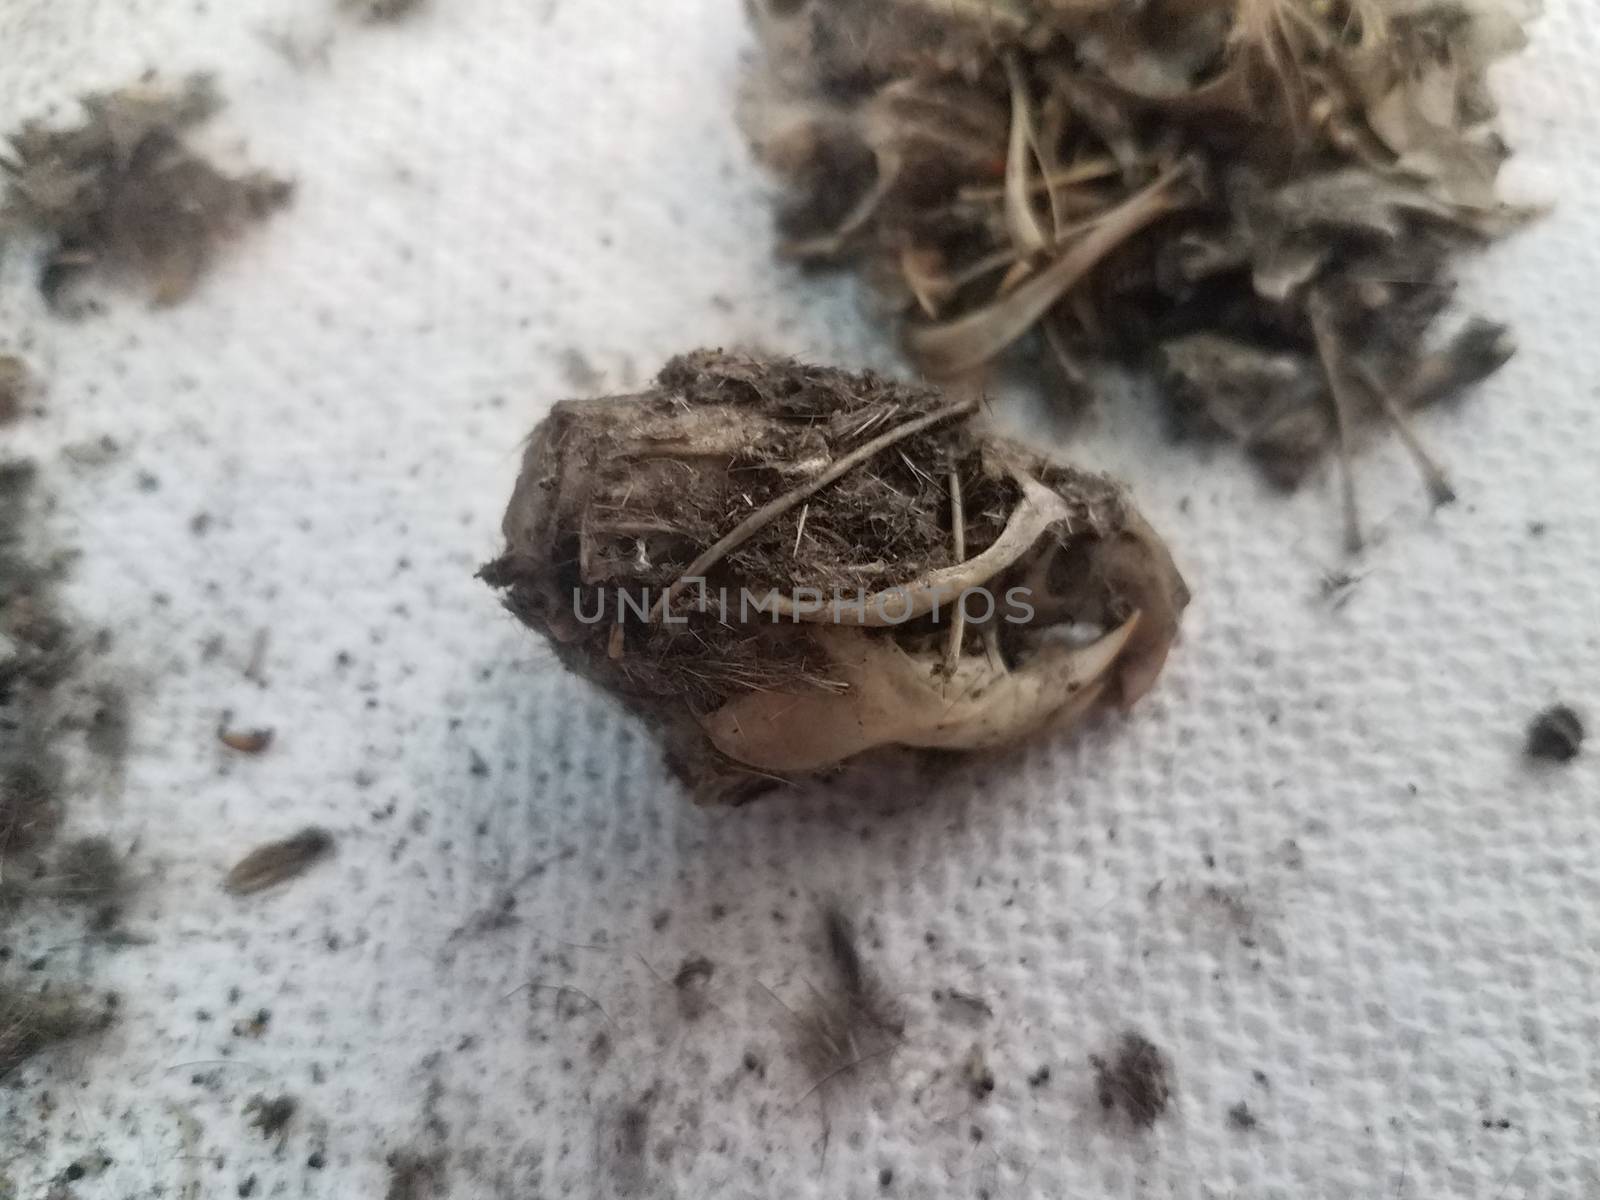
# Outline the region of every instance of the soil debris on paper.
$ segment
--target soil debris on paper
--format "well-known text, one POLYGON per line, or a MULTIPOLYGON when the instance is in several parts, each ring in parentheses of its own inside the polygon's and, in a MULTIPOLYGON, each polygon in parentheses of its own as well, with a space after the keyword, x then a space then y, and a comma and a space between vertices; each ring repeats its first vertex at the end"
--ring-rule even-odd
POLYGON ((48 873, 42 881, 41 891, 70 903, 86 905, 103 905, 111 903, 121 895, 126 883, 123 859, 110 841, 102 837, 82 837, 69 842, 57 853, 48 873))
POLYGON ((31 462, 0 462, 0 858, 36 850, 53 836, 61 824, 64 765, 56 748, 58 695, 75 658, 73 635, 56 602, 55 575, 32 539, 31 505, 36 472, 31 462))
POLYGON ((228 748, 244 755, 258 755, 270 748, 274 740, 275 732, 270 728, 237 729, 230 727, 225 718, 217 733, 218 741, 228 748))
MULTIPOLYGON (((783 186, 778 221, 785 254, 804 263, 854 267, 873 289, 916 363, 935 379, 957 377, 1009 356, 1073 408, 1085 402, 1097 363, 1134 363, 1165 385, 1176 431, 1233 439, 1276 481, 1291 487, 1332 452, 1345 470, 1364 430, 1390 429, 1413 456, 1435 503, 1454 493, 1410 426, 1412 412, 1457 395, 1501 367, 1515 349, 1505 327, 1480 319, 1441 339, 1432 330, 1452 298, 1452 263, 1464 252, 1503 237, 1538 214, 1499 199, 1496 179, 1509 151, 1497 130, 1489 67, 1525 44, 1518 9, 1502 0, 1097 0, 958 3, 935 0, 753 0, 749 10, 766 55, 749 80, 741 114, 755 150, 783 186)), ((1352 483, 1344 494, 1348 541, 1361 537, 1352 483)))
POLYGON ((1166 1056, 1154 1043, 1136 1031, 1129 1030, 1122 1034, 1115 1049, 1107 1055, 1093 1055, 1090 1060, 1094 1069, 1097 1099, 1104 1111, 1121 1113, 1135 1128, 1149 1128, 1166 1110, 1170 1100, 1171 1069, 1166 1056))
POLYGON ((250 895, 303 875, 317 862, 331 854, 334 847, 334 837, 327 831, 318 827, 308 827, 287 838, 263 844, 242 858, 228 873, 224 880, 224 889, 235 895, 250 895))
POLYGON ((669 763, 703 803, 739 802, 788 781, 826 775, 857 755, 892 746, 970 750, 1005 745, 1046 726, 1060 729, 1107 700, 1128 707, 1155 684, 1189 595, 1164 545, 1116 482, 1055 463, 987 434, 973 420, 978 398, 795 362, 700 350, 669 361, 648 393, 607 399, 562 401, 534 432, 504 521, 505 551, 480 572, 518 618, 547 637, 564 664, 619 696, 656 725, 666 742, 669 763))
POLYGON ((397 23, 417 14, 427 5, 428 0, 338 0, 339 9, 357 20, 369 24, 386 24, 397 23))
POLYGON ((972 1047, 963 1065, 964 1078, 972 1098, 977 1101, 986 1101, 996 1088, 996 1079, 981 1045, 976 1043, 972 1047))
POLYGON ((1524 746, 1525 756, 1530 760, 1560 763, 1570 762, 1581 753, 1586 731, 1581 717, 1572 706, 1564 704, 1555 704, 1540 712, 1529 725, 1524 746))
POLYGON ((50 944, 37 942, 28 930, 41 906, 52 905, 68 920, 84 923, 88 936, 76 940, 88 954, 117 920, 117 904, 126 882, 122 858, 105 838, 78 835, 62 843, 63 832, 72 829, 71 801, 79 791, 69 770, 67 739, 82 731, 85 750, 92 749, 94 729, 81 729, 71 716, 95 691, 80 678, 84 640, 59 599, 60 559, 34 518, 36 469, 26 461, 0 461, 0 933, 6 953, 0 954, 0 1080, 10 1076, 29 1059, 56 1044, 105 1028, 112 1021, 112 1002, 100 1007, 79 987, 52 978, 50 944))
POLYGON ((189 296, 224 242, 285 204, 293 191, 290 183, 261 171, 231 175, 200 156, 187 144, 188 133, 217 114, 223 103, 209 76, 197 75, 171 85, 150 76, 117 91, 91 93, 81 98, 82 118, 75 126, 51 127, 37 121, 26 122, 0 149, 0 172, 6 183, 0 226, 32 231, 47 243, 38 285, 47 300, 60 303, 67 283, 87 272, 136 279, 158 304, 175 304, 189 296))
POLYGON ((392 1152, 387 1159, 389 1178, 384 1200, 428 1200, 448 1195, 446 1155, 442 1152, 424 1154, 409 1150, 392 1152))
POLYGON ((258 1131, 263 1139, 283 1138, 299 1107, 298 1102, 294 1097, 285 1094, 270 1098, 261 1093, 249 1100, 245 1108, 245 1115, 249 1117, 249 1125, 258 1131))
POLYGON ((932 998, 941 1013, 952 1020, 970 1027, 976 1027, 993 1018, 994 1010, 988 1001, 981 996, 954 988, 933 990, 932 998))
POLYGON ((0 1082, 4 1081, 26 1061, 52 1045, 103 1030, 111 1023, 111 1007, 94 1008, 80 995, 52 990, 35 990, 0 981, 0 1082))
POLYGON ((708 986, 715 972, 715 966, 707 957, 697 955, 685 960, 673 977, 672 984, 677 994, 680 1013, 688 1021, 698 1020, 711 1008, 711 1002, 707 993, 708 986))

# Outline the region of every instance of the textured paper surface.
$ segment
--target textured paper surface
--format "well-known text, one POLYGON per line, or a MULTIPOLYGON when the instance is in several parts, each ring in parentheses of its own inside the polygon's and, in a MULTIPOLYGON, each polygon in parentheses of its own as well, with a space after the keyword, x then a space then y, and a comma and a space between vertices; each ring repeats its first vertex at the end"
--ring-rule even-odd
MULTIPOLYGON (((1467 406, 1423 422, 1463 501, 1434 516, 1396 446, 1378 447, 1359 466, 1376 540, 1342 609, 1321 598, 1323 572, 1342 567, 1331 476, 1283 500, 1231 454, 1166 444, 1148 398, 1110 395, 1073 455, 1128 476, 1196 592, 1181 646, 1148 702, 1070 737, 933 776, 908 766, 729 813, 690 808, 637 724, 560 669, 471 576, 493 553, 522 438, 554 398, 638 385, 670 354, 698 344, 757 345, 852 365, 897 363, 845 281, 804 278, 771 261, 764 186, 728 115, 747 39, 738 6, 723 0, 439 0, 411 23, 364 30, 314 0, 198 4, 15 0, 0 9, 0 96, 8 123, 159 67, 212 70, 232 104, 205 139, 299 180, 296 204, 237 246, 189 303, 157 313, 126 296, 79 324, 43 314, 21 249, 5 258, 0 339, 23 347, 48 380, 47 414, 4 435, 43 462, 54 533, 83 552, 68 594, 86 620, 116 629, 112 662, 136 700, 132 751, 121 780, 99 780, 75 810, 74 829, 116 837, 139 879, 125 925, 150 940, 114 953, 56 946, 49 970, 119 991, 122 1020, 105 1036, 37 1059, 0 1098, 0 1176, 29 1198, 91 1148, 113 1164, 72 1186, 86 1196, 256 1196, 381 1197, 396 1153, 437 1159, 438 1194, 465 1197, 1547 1197, 1600 1195, 1600 757, 1537 772, 1518 761, 1525 720, 1557 697, 1600 717, 1600 470, 1597 466, 1600 24, 1581 0, 1553 4, 1525 58, 1502 73, 1517 190, 1558 204, 1554 217, 1472 267, 1467 297, 1518 327, 1523 353, 1467 406), (824 1086, 792 1052, 793 1018, 825 975, 816 913, 830 897, 858 916, 867 956, 907 1010, 903 1043, 824 1086), (1172 1110, 1141 1135, 1102 1120, 1088 1060, 1132 1027, 1162 1046, 1176 1069, 1172 1110), (235 900, 218 883, 242 851, 313 822, 338 836, 337 857, 281 890, 235 900), (251 1130, 242 1109, 255 1093, 295 1095, 301 1108, 280 1144, 251 1130), (212 733, 223 709, 278 735, 260 758, 229 757, 212 733), (715 964, 696 1018, 670 981, 695 954, 715 964), (64 450, 109 433, 123 449, 108 465, 74 464, 64 450), (973 1099, 961 1072, 976 1043, 997 1080, 988 1100, 973 1099), (934 1000, 948 988, 983 997, 987 1020, 934 1000), (259 629, 269 630, 260 686, 242 677, 259 629), (259 1038, 232 1032, 261 1008, 271 1016, 259 1038), (1234 1129, 1227 1110, 1243 1101, 1258 1124, 1234 1129)), ((1035 404, 1002 397, 1006 420, 1050 433, 1035 404)))

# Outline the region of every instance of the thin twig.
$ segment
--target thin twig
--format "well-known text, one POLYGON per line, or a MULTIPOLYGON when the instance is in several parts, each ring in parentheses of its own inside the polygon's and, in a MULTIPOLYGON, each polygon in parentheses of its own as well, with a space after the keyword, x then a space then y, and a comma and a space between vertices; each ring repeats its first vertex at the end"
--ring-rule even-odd
POLYGON ((1010 675, 1009 669, 1006 665, 999 641, 999 629, 996 623, 992 622, 982 628, 986 660, 990 666, 996 669, 1001 676, 1010 675))
POLYGON ((1351 444, 1351 432, 1355 413, 1354 398, 1349 393, 1349 381, 1339 337, 1333 326, 1327 302, 1320 292, 1312 295, 1308 308, 1314 337, 1333 403, 1338 441, 1338 456, 1341 474, 1346 548, 1350 553, 1357 553, 1364 547, 1354 477, 1351 444))
MULTIPOLYGON (((959 471, 953 468, 950 473, 950 489, 952 520, 953 559, 956 566, 965 561, 965 521, 962 491, 959 471)), ((959 659, 965 634, 965 617, 963 600, 959 596, 955 602, 948 645, 946 650, 945 663, 947 678, 954 675, 959 659)))
POLYGON ((667 589, 652 611, 651 619, 658 622, 689 579, 703 577, 710 568, 784 514, 884 450, 949 419, 972 414, 979 407, 977 398, 965 398, 905 423, 876 437, 843 457, 812 480, 771 501, 748 516, 708 549, 700 554, 667 589))
POLYGON ((1036 142, 1026 82, 1016 54, 1007 54, 1003 61, 1010 89, 1011 119, 1005 174, 1004 216, 1013 244, 1023 255, 1032 255, 1044 249, 1052 241, 1044 233, 1030 199, 1028 186, 1036 142))
POLYGON ((809 502, 803 508, 799 522, 792 556, 797 558, 798 556, 804 533, 805 526, 809 512, 809 502))
POLYGON ((1423 446, 1410 421, 1389 390, 1384 387, 1369 364, 1362 362, 1356 365, 1366 389, 1376 398, 1417 468, 1436 508, 1452 503, 1457 497, 1442 467, 1423 446))
MULTIPOLYGON (((1096 180, 1117 174, 1120 168, 1113 159, 1107 157, 1087 160, 1069 166, 1033 181, 1029 185, 1029 191, 1034 192, 1096 180)), ((958 194, 962 200, 974 201, 1002 199, 1005 190, 1003 185, 975 185, 961 188, 958 194)))

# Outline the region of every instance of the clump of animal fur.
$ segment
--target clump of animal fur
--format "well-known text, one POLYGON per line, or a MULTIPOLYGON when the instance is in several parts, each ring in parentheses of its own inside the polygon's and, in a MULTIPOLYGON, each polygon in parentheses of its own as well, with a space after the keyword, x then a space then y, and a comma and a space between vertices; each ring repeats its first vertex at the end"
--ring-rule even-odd
POLYGON ((85 1005, 80 997, 28 990, 0 980, 0 1082, 4 1082, 32 1056, 52 1045, 106 1028, 110 1023, 110 1010, 95 1011, 85 1005))
POLYGON ((1113 481, 1048 461, 984 433, 973 419, 978 402, 865 374, 703 351, 671 360, 650 391, 634 396, 560 402, 531 438, 504 523, 505 551, 481 573, 520 619, 546 636, 565 663, 653 718, 665 734, 671 763, 705 803, 739 799, 779 782, 828 772, 866 751, 894 745, 965 751, 997 746, 1075 719, 1106 699, 1128 706, 1153 686, 1189 595, 1164 546, 1113 481))
POLYGON ((1147 1128, 1166 1111, 1171 1097, 1171 1067, 1166 1055, 1153 1043, 1137 1031, 1129 1030, 1122 1034, 1110 1058, 1092 1054, 1090 1061, 1095 1073, 1096 1090, 1100 1104, 1108 1113, 1120 1111, 1135 1128, 1147 1128))
POLYGON ((159 304, 173 304, 189 296, 222 241, 284 204, 292 193, 289 183, 261 172, 231 176, 196 154, 186 143, 186 133, 218 112, 222 102, 208 78, 196 76, 173 88, 146 81, 117 91, 87 95, 80 101, 85 118, 75 126, 54 129, 38 122, 25 123, 0 152, 0 172, 7 180, 0 226, 27 229, 45 237, 48 245, 40 277, 41 292, 54 303, 69 280, 90 269, 139 279, 159 304))
POLYGON ((1451 489, 1408 425, 1410 411, 1455 394, 1499 368, 1514 350, 1504 327, 1479 321, 1437 346, 1429 332, 1451 298, 1451 259, 1521 225, 1532 213, 1499 201, 1495 181, 1508 149, 1496 131, 1487 68, 1524 41, 1508 0, 749 0, 767 54, 745 105, 754 146, 785 184, 779 222, 787 253, 805 262, 854 265, 875 285, 901 324, 910 356, 934 378, 961 376, 1022 345, 1060 365, 1045 375, 1072 402, 1088 391, 1087 365, 1117 357, 1148 367, 1164 381, 1179 428, 1233 437, 1279 482, 1293 486, 1328 449, 1340 451, 1349 542, 1361 541, 1348 455, 1363 427, 1394 426, 1441 503, 1451 489))

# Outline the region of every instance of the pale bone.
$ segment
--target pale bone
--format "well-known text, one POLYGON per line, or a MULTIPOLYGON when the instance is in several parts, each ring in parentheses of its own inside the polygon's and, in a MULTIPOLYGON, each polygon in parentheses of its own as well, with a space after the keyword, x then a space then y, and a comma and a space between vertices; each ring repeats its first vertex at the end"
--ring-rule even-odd
POLYGON ((815 635, 849 689, 844 694, 751 692, 702 717, 699 722, 718 750, 735 761, 758 770, 782 773, 822 770, 871 749, 890 746, 969 751, 1002 747, 1048 726, 1068 724, 1093 706, 1138 622, 1138 613, 1092 645, 1079 647, 1043 642, 1023 667, 1012 671, 984 656, 965 656, 947 677, 937 653, 909 654, 893 640, 839 627, 816 630, 815 635))
POLYGON ((999 536, 986 550, 963 563, 932 571, 904 584, 838 605, 802 606, 775 592, 763 601, 762 611, 796 621, 875 628, 895 626, 931 613, 939 606, 957 599, 965 590, 981 586, 1017 561, 1054 524, 1071 522, 1073 513, 1059 494, 1014 467, 1010 471, 1024 495, 999 536))
POLYGON ((905 339, 913 356, 928 374, 946 379, 978 368, 1028 331, 1040 317, 1108 255, 1139 230, 1183 204, 1173 186, 1188 172, 1182 165, 1102 216, 1079 241, 1062 251, 1057 259, 1002 299, 946 323, 909 327, 905 339))

